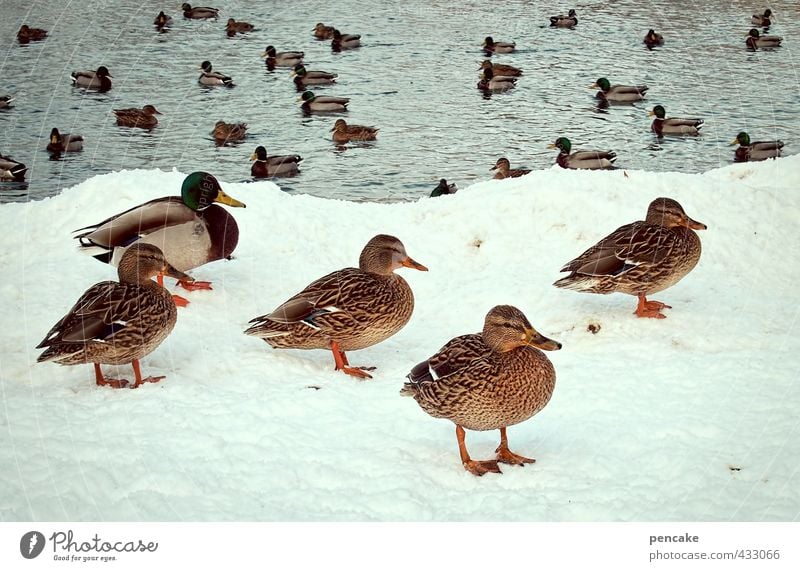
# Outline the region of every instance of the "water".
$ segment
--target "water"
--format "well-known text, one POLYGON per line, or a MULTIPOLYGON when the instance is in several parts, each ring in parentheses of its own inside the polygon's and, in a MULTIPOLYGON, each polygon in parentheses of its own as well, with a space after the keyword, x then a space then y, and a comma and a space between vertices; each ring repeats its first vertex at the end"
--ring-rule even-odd
POLYGON ((335 2, 251 3, 244 0, 206 3, 222 9, 220 21, 183 20, 176 0, 172 4, 132 0, 59 3, 3 0, 0 25, 1 73, 0 94, 18 94, 14 109, 0 110, 0 151, 29 166, 27 184, 0 183, 0 202, 43 198, 95 175, 123 169, 207 170, 228 181, 250 180, 250 155, 260 143, 272 154, 299 153, 304 157, 298 177, 276 180, 288 192, 356 200, 403 200, 429 194, 442 176, 462 187, 493 175, 489 170, 499 156, 508 156, 513 168, 550 168, 556 156, 546 145, 562 135, 571 138, 574 148, 614 149, 621 168, 697 172, 731 163, 734 149, 727 144, 743 129, 754 139, 781 138, 787 155, 800 151, 800 82, 797 62, 800 43, 800 9, 795 1, 770 1, 775 17, 770 33, 784 37, 783 47, 770 51, 747 52, 744 42, 751 14, 767 7, 754 2, 710 0, 706 2, 651 2, 635 0, 578 3, 553 10, 555 3, 410 0, 400 3, 335 2), (259 55, 267 45, 306 52, 306 67, 339 73, 338 85, 314 89, 318 93, 351 97, 347 122, 380 127, 377 142, 335 146, 329 132, 337 116, 302 116, 288 69, 267 70, 259 55), (517 42, 518 52, 493 58, 525 70, 515 90, 485 99, 475 87, 482 55, 480 44, 486 35, 517 42), (662 103, 670 116, 697 116, 707 120, 701 138, 657 140, 649 131, 648 109, 662 103), (631 106, 598 109, 588 86, 603 75, 615 83, 650 85, 647 101, 631 106), (153 132, 117 126, 110 110, 151 103, 164 113, 153 132), (328 42, 316 41, 310 32, 317 21, 336 25, 345 33, 362 33, 362 48, 333 54, 328 42), (106 64, 114 77, 113 90, 96 94, 71 87, 69 73, 106 64), (85 136, 85 151, 52 161, 45 149, 51 127, 85 136), (238 146, 217 147, 208 133, 219 119, 250 124, 248 139, 238 146), (203 59, 234 78, 236 88, 204 88, 196 82, 203 59), (50 30, 48 41, 19 46, 15 34, 21 23, 50 30), (575 6, 580 24, 573 30, 547 28, 548 16, 575 6), (229 39, 223 30, 228 17, 254 23, 257 31, 229 39), (665 35, 665 46, 647 51, 641 40, 650 27, 665 35), (174 17, 173 27, 166 33, 157 33, 151 22, 161 9, 174 17))

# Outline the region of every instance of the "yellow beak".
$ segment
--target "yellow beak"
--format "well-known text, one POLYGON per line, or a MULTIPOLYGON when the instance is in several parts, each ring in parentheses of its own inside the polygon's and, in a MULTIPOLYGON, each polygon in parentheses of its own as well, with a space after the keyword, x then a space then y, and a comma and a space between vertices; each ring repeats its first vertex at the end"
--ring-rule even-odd
POLYGON ((232 207, 246 207, 245 204, 233 198, 226 194, 220 189, 217 196, 214 200, 214 202, 218 202, 232 207))

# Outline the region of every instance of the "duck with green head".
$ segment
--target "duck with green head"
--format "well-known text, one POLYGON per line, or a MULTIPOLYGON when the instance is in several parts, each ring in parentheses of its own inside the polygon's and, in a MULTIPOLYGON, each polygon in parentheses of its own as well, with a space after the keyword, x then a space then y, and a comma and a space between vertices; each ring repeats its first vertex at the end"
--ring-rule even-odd
POLYGON ((612 85, 606 77, 602 77, 589 87, 599 89, 595 96, 596 98, 613 103, 630 103, 643 100, 648 89, 647 85, 640 85, 636 86, 630 85, 612 85))
POLYGON ((23 181, 27 171, 27 167, 22 163, 0 153, 0 179, 8 179, 18 181, 23 181))
POLYGON ((306 86, 313 85, 330 85, 335 83, 338 74, 323 71, 307 70, 302 63, 294 64, 291 74, 295 85, 300 91, 304 90, 306 86))
POLYGON ((696 136, 700 134, 700 129, 704 123, 703 119, 691 118, 666 118, 664 106, 656 105, 653 110, 648 112, 648 116, 655 116, 650 129, 659 137, 666 135, 691 136, 696 136))
POLYGON ((111 89, 112 85, 111 79, 113 77, 105 66, 101 66, 95 71, 78 71, 72 72, 71 77, 73 85, 79 87, 90 89, 96 89, 100 91, 107 91, 111 89))
POLYGON ((746 38, 746 44, 748 49, 755 50, 759 48, 771 48, 780 47, 782 40, 782 38, 778 36, 766 35, 761 35, 757 29, 753 28, 749 32, 746 38))
POLYGON ((553 27, 572 28, 577 25, 578 21, 575 9, 570 9, 567 16, 562 14, 555 16, 550 16, 550 26, 553 27))
POLYGON ((615 151, 579 151, 571 152, 571 143, 569 139, 565 137, 559 137, 556 141, 548 146, 548 148, 556 148, 560 150, 556 163, 563 168, 574 169, 588 169, 592 170, 603 169, 614 169, 613 163, 617 157, 615 151))
POLYGON ((305 91, 300 98, 302 102, 301 107, 304 113, 309 114, 315 112, 319 112, 323 113, 330 112, 346 112, 349 98, 329 96, 316 96, 312 91, 305 91))
POLYGON ((490 56, 496 53, 511 53, 515 51, 515 42, 495 41, 491 36, 487 36, 484 40, 482 47, 486 55, 490 56))
POLYGON ((182 6, 183 16, 188 19, 214 19, 218 18, 220 10, 212 7, 193 7, 188 3, 183 3, 182 6))
POLYGON ((251 175, 256 178, 261 178, 277 176, 293 176, 299 173, 299 163, 304 159, 299 155, 295 154, 291 155, 276 155, 268 156, 265 146, 258 145, 249 160, 254 161, 251 170, 251 175))
POLYGON ((458 191, 457 187, 455 183, 448 183, 446 179, 442 178, 439 183, 430 194, 430 197, 436 197, 444 195, 454 194, 458 191))
POLYGON ((749 135, 745 132, 740 132, 737 136, 731 143, 731 145, 740 145, 735 151, 734 162, 741 162, 758 161, 780 157, 784 144, 781 140, 767 141, 759 141, 751 142, 749 135))
POLYGON ((217 71, 213 71, 212 65, 210 61, 206 60, 201 63, 200 69, 201 73, 198 79, 199 84, 209 86, 218 86, 233 87, 233 81, 231 77, 217 71))
POLYGON ((767 8, 763 14, 754 14, 751 19, 752 26, 753 25, 764 27, 769 27, 771 24, 771 18, 772 14, 771 9, 767 8))
POLYGON ((360 45, 360 35, 356 34, 343 34, 338 30, 334 30, 331 45, 332 51, 337 52, 344 50, 358 48, 360 45))
POLYGON ((60 154, 66 152, 77 152, 82 150, 84 141, 83 136, 79 135, 64 133, 60 133, 57 128, 53 128, 50 135, 49 142, 46 148, 48 152, 55 154, 60 154))
POLYGON ((657 33, 652 29, 650 29, 644 38, 643 43, 649 48, 660 46, 664 45, 664 39, 662 34, 657 33))
POLYGON ((269 44, 261 55, 261 57, 265 58, 268 66, 281 67, 292 67, 299 63, 302 63, 304 56, 304 52, 300 51, 289 51, 277 52, 275 47, 269 44))

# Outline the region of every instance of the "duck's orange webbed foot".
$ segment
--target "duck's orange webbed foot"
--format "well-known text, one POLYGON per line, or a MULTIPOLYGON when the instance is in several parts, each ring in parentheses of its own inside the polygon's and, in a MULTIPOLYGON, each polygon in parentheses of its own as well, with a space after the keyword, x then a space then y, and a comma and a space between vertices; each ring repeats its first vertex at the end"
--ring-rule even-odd
POLYGON ((129 380, 121 379, 109 379, 104 378, 95 380, 98 386, 108 386, 112 388, 117 389, 127 388, 130 384, 129 380))
POLYGON ((474 475, 481 476, 489 472, 496 473, 502 473, 498 465, 498 461, 493 460, 485 461, 470 460, 462 462, 465 469, 474 475))
POLYGON ((514 465, 522 466, 528 463, 534 463, 537 461, 532 458, 528 458, 511 452, 507 447, 500 446, 496 450, 496 458, 497 462, 514 465))
POLYGON ((189 291, 204 290, 212 290, 211 282, 205 281, 197 281, 179 280, 176 284, 189 291))
POLYGON ((177 307, 186 307, 188 306, 190 302, 185 298, 181 296, 174 294, 172 296, 174 302, 177 307))
POLYGON ((373 377, 366 372, 366 371, 375 369, 375 367, 354 367, 350 366, 345 353, 339 347, 337 342, 331 340, 330 345, 335 361, 335 369, 343 371, 345 374, 363 379, 370 379, 373 377))
POLYGON ((130 386, 131 390, 137 388, 143 384, 148 383, 156 383, 166 378, 165 376, 153 377, 151 376, 140 380, 136 382, 130 386))
POLYGON ((661 302, 653 300, 647 301, 644 295, 638 295, 638 304, 635 313, 638 317, 642 317, 663 319, 667 317, 659 310, 666 309, 671 309, 671 306, 661 302))

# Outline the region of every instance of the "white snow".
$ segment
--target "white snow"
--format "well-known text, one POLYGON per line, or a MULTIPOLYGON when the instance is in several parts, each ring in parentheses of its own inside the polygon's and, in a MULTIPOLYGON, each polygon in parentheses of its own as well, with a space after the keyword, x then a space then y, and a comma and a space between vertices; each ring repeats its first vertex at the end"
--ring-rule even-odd
MULTIPOLYGON (((794 521, 800 512, 800 415, 797 248, 800 243, 800 155, 774 161, 728 166, 702 174, 544 170, 519 179, 481 182, 452 195, 409 203, 355 203, 282 193, 272 182, 221 184, 226 192, 248 205, 233 211, 242 235, 234 259, 192 270, 194 277, 213 281, 214 292, 178 292, 190 300, 170 337, 141 363, 144 375, 167 375, 164 381, 128 391, 95 386, 92 367, 36 363, 36 344, 91 284, 116 277, 113 268, 78 253, 70 232, 151 199, 178 193, 186 172, 126 171, 96 177, 40 202, 1 205, 0 291, 0 520, 287 520, 794 521), (480 330, 487 310, 500 302, 518 306, 542 334, 564 343, 561 351, 548 353, 559 375, 551 403, 533 419, 508 429, 511 450, 537 458, 537 464, 476 478, 460 466, 453 423, 428 417, 413 400, 397 394, 409 370, 455 335, 480 330), (364 243, 378 232, 399 236, 410 255, 431 271, 400 270, 415 292, 417 307, 407 328, 378 346, 348 354, 352 365, 377 365, 372 381, 359 381, 334 371, 331 352, 276 350, 242 332, 251 318, 269 312, 313 279, 356 262, 364 243), (643 217, 649 202, 658 195, 676 198, 691 217, 706 224, 701 262, 681 283, 653 297, 672 305, 665 320, 636 319, 634 298, 619 294, 600 296, 553 288, 562 265, 616 228, 643 217)), ((472 458, 492 458, 499 432, 466 433, 472 458)), ((131 379, 134 372, 127 367, 103 367, 111 375, 131 379)))

